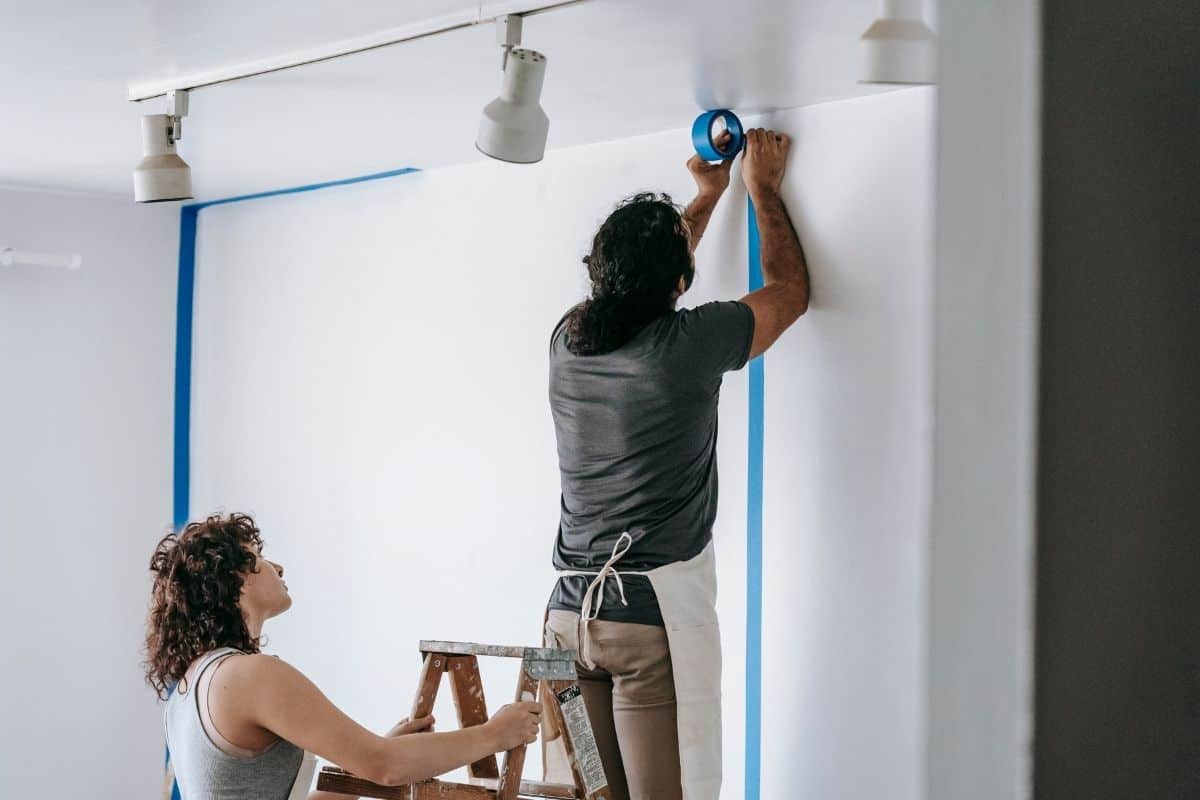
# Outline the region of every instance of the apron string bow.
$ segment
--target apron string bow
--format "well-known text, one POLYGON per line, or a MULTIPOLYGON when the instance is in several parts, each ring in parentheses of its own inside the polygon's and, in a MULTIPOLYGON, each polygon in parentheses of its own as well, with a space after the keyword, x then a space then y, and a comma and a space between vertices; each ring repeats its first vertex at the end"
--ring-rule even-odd
POLYGON ((621 575, 615 568, 615 564, 632 548, 633 538, 627 531, 621 534, 614 545, 611 556, 591 583, 585 593, 584 606, 590 606, 590 601, 593 596, 598 594, 595 607, 584 610, 585 619, 590 621, 597 619, 603 603, 605 582, 610 575, 615 579, 622 605, 628 606, 624 591, 621 575))

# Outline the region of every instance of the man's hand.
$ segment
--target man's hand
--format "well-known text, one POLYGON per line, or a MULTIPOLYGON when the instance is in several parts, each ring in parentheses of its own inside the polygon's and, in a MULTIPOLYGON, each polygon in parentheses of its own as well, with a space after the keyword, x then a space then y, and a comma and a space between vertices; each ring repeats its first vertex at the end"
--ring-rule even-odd
MULTIPOLYGON (((730 179, 730 170, 733 162, 733 158, 725 160, 718 164, 711 164, 703 159, 698 154, 692 156, 687 162, 687 167, 698 185, 698 193, 715 199, 719 197, 728 186, 730 179)), ((728 131, 723 131, 714 142, 719 149, 726 146, 731 138, 728 131)))
MULTIPOLYGON (((693 253, 706 228, 712 213, 720 197, 728 186, 733 158, 726 159, 719 164, 710 164, 698 155, 693 155, 687 162, 687 167, 698 185, 698 193, 686 209, 684 215, 690 237, 690 248, 693 253)), ((727 146, 731 138, 729 131, 723 131, 714 141, 719 148, 727 146)))
POLYGON ((420 717, 414 720, 404 719, 399 722, 390 730, 384 735, 388 738, 392 738, 413 733, 432 732, 434 728, 435 718, 431 715, 423 717, 420 717))
POLYGON ((756 128, 747 131, 745 152, 743 156, 742 173, 743 180, 752 198, 762 194, 778 194, 781 188, 790 146, 790 139, 787 135, 770 130, 756 128))

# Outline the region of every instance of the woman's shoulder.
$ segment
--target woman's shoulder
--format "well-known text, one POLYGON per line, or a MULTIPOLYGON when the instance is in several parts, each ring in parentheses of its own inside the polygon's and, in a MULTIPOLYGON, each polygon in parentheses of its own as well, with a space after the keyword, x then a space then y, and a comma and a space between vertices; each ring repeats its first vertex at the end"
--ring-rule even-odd
POLYGON ((221 659, 221 671, 224 676, 239 676, 251 679, 263 679, 282 676, 298 672, 293 666, 277 656, 260 653, 244 653, 240 651, 234 651, 221 659))
POLYGON ((240 684, 251 684, 266 680, 276 679, 296 670, 276 656, 259 653, 248 653, 232 648, 224 648, 211 651, 197 658, 189 668, 185 678, 185 685, 190 686, 202 678, 207 684, 219 673, 221 677, 221 689, 236 687, 240 684))
POLYGON ((209 671, 203 683, 207 684, 207 694, 212 702, 241 708, 253 705, 254 699, 263 697, 264 693, 281 698, 293 697, 310 683, 300 671, 282 659, 275 656, 258 653, 250 654, 237 652, 221 659, 218 669, 209 671))

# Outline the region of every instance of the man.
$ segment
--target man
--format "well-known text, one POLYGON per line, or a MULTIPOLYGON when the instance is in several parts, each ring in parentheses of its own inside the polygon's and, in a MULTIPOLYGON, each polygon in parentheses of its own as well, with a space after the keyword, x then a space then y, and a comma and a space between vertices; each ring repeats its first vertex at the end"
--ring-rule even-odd
MULTIPOLYGON (((809 282, 803 253, 780 193, 790 143, 787 135, 757 128, 748 132, 741 173, 756 210, 765 287, 737 301, 715 302, 679 312, 675 307, 695 275, 693 254, 719 198, 728 185, 732 160, 713 166, 694 156, 688 163, 700 191, 683 213, 665 195, 639 194, 623 202, 601 226, 585 259, 591 281, 591 296, 568 312, 551 337, 549 395, 556 430, 562 487, 561 516, 553 560, 561 575, 550 598, 545 635, 547 645, 578 650, 581 684, 608 781, 615 798, 708 800, 719 796, 721 776, 720 703, 720 653, 712 531, 717 508, 717 405, 723 374, 762 354, 808 308, 809 282)), ((551 741, 546 751, 548 775, 565 781, 562 747, 551 741)))

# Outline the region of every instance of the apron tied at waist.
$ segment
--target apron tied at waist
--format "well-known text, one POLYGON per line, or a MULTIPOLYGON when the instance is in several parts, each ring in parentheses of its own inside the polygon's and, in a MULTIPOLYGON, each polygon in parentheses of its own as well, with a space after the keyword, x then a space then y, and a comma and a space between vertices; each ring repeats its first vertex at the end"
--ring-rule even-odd
POLYGON ((579 628, 579 660, 590 668, 596 668, 589 656, 586 635, 588 623, 597 619, 602 608, 606 581, 611 577, 616 583, 619 596, 623 605, 629 605, 624 592, 622 575, 643 575, 638 572, 620 572, 614 567, 632 548, 634 537, 627 531, 621 533, 613 547, 610 557, 598 572, 575 570, 560 570, 558 574, 562 577, 593 577, 584 595, 581 604, 579 628))

